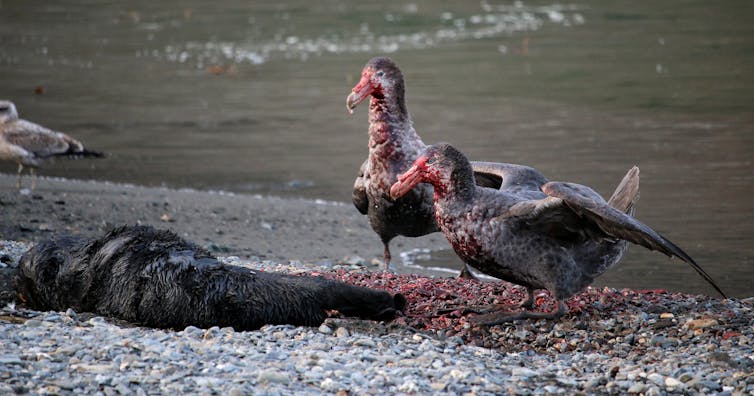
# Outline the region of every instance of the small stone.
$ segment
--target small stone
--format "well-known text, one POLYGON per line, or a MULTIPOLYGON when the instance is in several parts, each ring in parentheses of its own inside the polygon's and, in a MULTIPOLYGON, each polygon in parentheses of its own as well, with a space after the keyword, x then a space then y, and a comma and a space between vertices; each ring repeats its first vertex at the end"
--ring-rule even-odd
POLYGON ((343 258, 343 263, 349 265, 353 265, 362 266, 365 264, 366 260, 363 258, 359 256, 347 256, 343 258))
POLYGON ((105 318, 98 316, 90 319, 86 322, 93 326, 98 326, 102 327, 104 326, 108 326, 108 324, 105 318))
POLYGON ((55 313, 49 313, 45 315, 43 320, 49 322, 57 322, 61 321, 61 317, 59 314, 55 313))
POLYGON ((362 346, 371 348, 376 347, 376 343, 370 339, 368 338, 364 338, 354 341, 354 345, 357 346, 362 346))
POLYGON ((659 396, 663 394, 657 386, 649 386, 645 393, 643 394, 646 396, 659 396))
POLYGON ((466 378, 469 374, 468 372, 459 370, 458 369, 454 369, 450 371, 450 376, 454 379, 458 380, 462 380, 466 378))
POLYGON ((220 334, 220 330, 219 326, 212 326, 204 331, 203 338, 204 340, 208 340, 212 339, 216 337, 220 334))
POLYGON ((592 378, 589 380, 584 384, 584 388, 588 390, 593 389, 607 382, 607 378, 603 376, 599 376, 601 377, 596 377, 592 378))
POLYGON ((0 355, 0 364, 9 365, 23 365, 23 362, 18 355, 0 355))
POLYGON ((409 380, 405 382, 398 386, 398 390, 401 392, 410 393, 408 394, 416 393, 419 389, 419 388, 415 382, 409 380))
POLYGON ((663 376, 657 373, 652 373, 647 376, 648 380, 660 386, 664 386, 665 380, 663 376))
POLYGON ((319 326, 318 331, 323 334, 332 334, 333 332, 333 330, 328 326, 329 325, 323 324, 319 326))
POLYGON ((335 336, 339 338, 349 337, 350 333, 347 329, 343 327, 339 327, 335 332, 335 336))
POLYGON ((338 386, 338 384, 330 378, 325 378, 324 380, 320 382, 320 388, 326 391, 335 391, 338 386))
POLYGON ((447 383, 445 382, 432 382, 431 384, 430 382, 430 387, 435 391, 440 392, 438 391, 443 391, 447 387, 447 383))
POLYGON ((529 369, 525 367, 516 367, 511 370, 511 374, 512 376, 525 377, 532 377, 537 376, 540 374, 539 373, 533 370, 529 369))
POLYGON ((661 313, 659 317, 662 319, 671 319, 675 317, 673 313, 667 312, 665 313, 661 313))
POLYGON ((82 364, 78 365, 73 365, 70 367, 76 371, 88 373, 103 374, 109 373, 112 370, 112 366, 105 364, 82 364))
POLYGON ((675 378, 671 377, 666 377, 664 382, 666 387, 669 388, 676 388, 682 385, 682 382, 675 378))
POLYGON ((203 335, 204 331, 194 326, 188 325, 183 331, 183 332, 185 336, 194 337, 200 337, 203 335))
POLYGON ((48 394, 55 395, 60 394, 60 388, 54 385, 46 385, 41 387, 42 394, 48 394))
POLYGON ((671 319, 661 319, 663 318, 659 319, 654 323, 650 324, 650 328, 657 330, 663 329, 674 326, 675 324, 673 320, 671 319))
POLYGON ((354 371, 356 372, 351 373, 350 378, 351 383, 354 384, 358 385, 362 385, 366 383, 366 380, 365 375, 358 371, 354 371))
POLYGON ((164 222, 175 222, 175 219, 170 216, 170 215, 166 213, 161 215, 160 220, 164 222))
POLYGON ((702 329, 714 326, 718 324, 717 320, 710 318, 703 318, 701 319, 697 319, 691 320, 686 323, 687 328, 691 330, 702 329))
POLYGON ((647 385, 643 383, 639 382, 637 382, 632 385, 631 385, 627 391, 627 393, 636 394, 644 393, 647 387, 647 385))
POLYGON ((711 362, 721 362, 728 363, 732 360, 729 354, 724 352, 713 352, 709 354, 708 360, 711 362))
POLYGON ((679 380, 684 383, 688 383, 690 381, 694 378, 694 375, 690 373, 686 372, 685 372, 680 375, 679 380))
POLYGON ((76 386, 73 382, 64 380, 56 380, 58 381, 53 381, 52 380, 51 385, 56 386, 62 389, 66 390, 71 391, 76 388, 76 386))
POLYGON ((65 312, 66 315, 70 318, 76 320, 78 319, 78 315, 74 309, 70 308, 68 308, 65 312))
POLYGON ((544 385, 544 390, 549 394, 556 394, 560 393, 561 388, 558 387, 553 385, 546 385, 545 387, 544 385))
POLYGON ((264 384, 269 383, 286 384, 290 383, 290 379, 287 373, 276 371, 278 370, 264 370, 259 372, 257 379, 258 382, 264 384))
POLYGON ((35 328, 33 327, 38 327, 42 326, 42 321, 35 319, 29 319, 24 322, 25 326, 35 328))

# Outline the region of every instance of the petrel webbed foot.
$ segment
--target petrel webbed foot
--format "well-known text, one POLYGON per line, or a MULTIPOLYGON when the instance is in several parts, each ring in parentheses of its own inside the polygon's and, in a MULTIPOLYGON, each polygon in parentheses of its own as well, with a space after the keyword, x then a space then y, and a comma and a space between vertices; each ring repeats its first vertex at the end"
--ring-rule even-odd
POLYGON ((491 326, 519 320, 532 319, 542 319, 553 320, 562 317, 567 311, 567 307, 565 303, 559 300, 558 307, 554 312, 534 312, 527 310, 516 312, 509 312, 503 311, 482 315, 476 316, 470 319, 471 323, 478 326, 491 326))
POLYGON ((384 249, 383 255, 384 263, 384 270, 389 272, 390 268, 391 258, 391 254, 389 246, 389 241, 387 242, 383 241, 384 249))

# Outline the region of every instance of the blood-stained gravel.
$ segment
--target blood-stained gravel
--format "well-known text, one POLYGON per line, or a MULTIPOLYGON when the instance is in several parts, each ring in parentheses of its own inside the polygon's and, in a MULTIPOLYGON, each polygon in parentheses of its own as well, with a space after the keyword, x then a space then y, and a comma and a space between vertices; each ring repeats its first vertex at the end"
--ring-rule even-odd
MULTIPOLYGON (((654 290, 588 289, 569 300, 570 312, 558 320, 528 320, 487 327, 473 326, 469 319, 491 304, 516 305, 524 299, 524 289, 504 282, 439 278, 368 271, 346 258, 325 266, 294 261, 288 263, 221 257, 222 262, 256 270, 318 275, 402 294, 409 300, 404 316, 386 323, 339 317, 337 311, 318 328, 268 325, 257 331, 236 332, 229 328, 159 330, 67 310, 63 312, 36 312, 11 303, 0 309, 0 393, 33 394, 356 394, 638 394, 648 395, 685 394, 753 395, 754 389, 754 299, 719 299, 654 290)), ((0 240, 0 274, 12 270, 29 244, 0 240)), ((555 307, 548 295, 537 295, 537 309, 551 310, 555 307)))
MULTIPOLYGON (((559 320, 529 320, 494 326, 477 326, 469 321, 475 315, 492 310, 517 310, 519 305, 526 297, 525 289, 506 282, 469 280, 457 278, 430 278, 416 275, 381 272, 355 272, 340 270, 322 275, 358 285, 382 289, 403 294, 409 301, 404 317, 394 321, 444 337, 459 336, 467 343, 483 347, 517 351, 555 352, 605 350, 618 341, 627 340, 635 352, 659 344, 670 345, 705 337, 710 337, 724 341, 740 336, 745 332, 751 332, 754 321, 752 314, 752 299, 742 302, 657 290, 602 289, 588 288, 567 301, 569 312, 559 320)), ((555 310, 555 302, 545 290, 535 294, 537 310, 548 311, 555 310)))

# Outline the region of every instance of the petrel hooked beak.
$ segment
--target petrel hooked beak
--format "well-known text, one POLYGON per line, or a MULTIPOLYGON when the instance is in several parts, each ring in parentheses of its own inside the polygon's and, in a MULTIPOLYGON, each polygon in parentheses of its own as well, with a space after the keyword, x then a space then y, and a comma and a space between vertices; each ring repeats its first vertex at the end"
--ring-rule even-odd
POLYGON ((391 199, 395 200, 403 196, 420 183, 424 181, 423 177, 426 163, 428 158, 424 156, 420 156, 414 163, 412 167, 402 174, 398 176, 398 181, 391 186, 390 191, 390 195, 391 199))
POLYGON ((348 95, 346 102, 347 109, 349 114, 353 114, 355 107, 367 98, 374 91, 374 87, 372 85, 370 81, 369 75, 365 72, 362 77, 359 83, 352 89, 352 93, 348 95))

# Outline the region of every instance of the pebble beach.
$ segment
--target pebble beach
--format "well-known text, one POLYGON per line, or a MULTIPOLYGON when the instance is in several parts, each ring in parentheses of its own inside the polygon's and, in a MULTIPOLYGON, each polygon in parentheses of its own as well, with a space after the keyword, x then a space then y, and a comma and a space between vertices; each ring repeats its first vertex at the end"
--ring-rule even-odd
MULTIPOLYGON (((410 303, 401 318, 383 323, 341 317, 336 313, 319 327, 266 326, 257 331, 237 332, 230 328, 151 329, 83 312, 36 312, 11 302, 0 309, 0 394, 204 394, 233 395, 258 394, 639 394, 648 395, 687 394, 754 395, 754 298, 726 299, 656 290, 590 288, 568 300, 569 313, 558 321, 524 321, 480 328, 469 322, 478 308, 495 304, 514 305, 524 298, 524 290, 503 282, 434 277, 378 271, 368 258, 378 256, 381 249, 350 207, 333 203, 144 188, 97 183, 41 179, 41 189, 28 197, 6 188, 13 178, 2 176, 0 205, 3 215, 0 248, 0 270, 12 271, 22 254, 36 241, 55 233, 72 232, 95 236, 104 228, 132 215, 143 223, 173 229, 196 242, 216 245, 214 252, 226 263, 258 270, 323 276, 405 295, 410 303), (266 234, 290 228, 290 238, 276 238, 266 234), (247 214, 233 214, 234 204, 247 208, 247 214), (229 237, 235 226, 239 231, 240 241, 229 237), (217 216, 214 224, 202 219, 206 216, 217 216), (189 202, 202 210, 188 212, 189 202), (281 208, 279 213, 266 210, 267 206, 281 208)), ((402 248, 442 244, 436 235, 429 239, 404 240, 402 248)), ((536 295, 539 309, 550 310, 553 303, 548 295, 536 295)))

